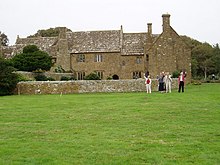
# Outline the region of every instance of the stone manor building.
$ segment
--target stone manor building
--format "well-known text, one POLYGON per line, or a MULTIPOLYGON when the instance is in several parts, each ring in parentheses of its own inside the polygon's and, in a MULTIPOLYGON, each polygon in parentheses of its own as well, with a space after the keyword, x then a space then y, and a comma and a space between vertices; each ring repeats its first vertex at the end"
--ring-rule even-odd
POLYGON ((48 52, 52 58, 54 63, 54 67, 61 66, 66 71, 74 72, 73 73, 79 81, 85 76, 93 72, 97 73, 102 79, 112 78, 115 79, 124 79, 143 78, 144 73, 148 70, 152 78, 156 78, 162 71, 171 73, 177 70, 183 70, 187 72, 187 76, 188 82, 191 78, 191 49, 182 39, 180 35, 170 26, 170 14, 162 14, 162 34, 152 34, 152 23, 147 23, 147 32, 139 33, 124 33, 122 27, 118 30, 94 31, 75 32, 67 31, 67 27, 59 27, 60 33, 58 37, 17 38, 15 45, 8 48, 1 48, 2 54, 12 56, 22 51, 23 47, 27 45, 34 44, 38 46, 42 50, 48 52))

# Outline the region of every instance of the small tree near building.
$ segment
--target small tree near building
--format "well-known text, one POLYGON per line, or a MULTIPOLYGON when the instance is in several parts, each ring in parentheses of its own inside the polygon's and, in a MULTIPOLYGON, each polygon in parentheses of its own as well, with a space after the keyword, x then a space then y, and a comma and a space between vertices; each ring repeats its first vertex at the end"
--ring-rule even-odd
POLYGON ((15 68, 16 68, 21 71, 28 71, 30 72, 38 70, 42 70, 46 71, 50 70, 50 69, 52 65, 52 60, 50 56, 45 52, 38 49, 36 45, 29 45, 23 48, 23 53, 17 54, 12 60, 15 68))

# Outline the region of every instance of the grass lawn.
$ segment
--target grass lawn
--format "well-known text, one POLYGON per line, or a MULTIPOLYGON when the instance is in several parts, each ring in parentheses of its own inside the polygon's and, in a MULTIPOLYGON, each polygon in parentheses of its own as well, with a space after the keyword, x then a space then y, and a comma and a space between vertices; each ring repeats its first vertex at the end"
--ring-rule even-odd
POLYGON ((16 165, 35 164, 39 165, 86 164, 90 165, 95 164, 103 165, 116 164, 128 165, 129 164, 182 164, 215 165, 220 164, 220 84, 203 84, 196 86, 190 85, 186 87, 185 93, 179 93, 174 91, 170 94, 163 94, 156 92, 150 94, 142 93, 111 93, 59 95, 32 95, 10 96, 0 97, 0 165, 16 165))

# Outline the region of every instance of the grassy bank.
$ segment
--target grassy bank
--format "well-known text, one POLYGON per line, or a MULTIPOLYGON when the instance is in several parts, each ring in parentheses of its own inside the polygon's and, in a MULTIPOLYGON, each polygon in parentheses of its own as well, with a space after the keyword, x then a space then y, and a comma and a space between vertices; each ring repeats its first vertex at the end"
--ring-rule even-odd
POLYGON ((196 86, 187 86, 184 94, 174 91, 170 94, 163 94, 156 92, 151 94, 141 93, 115 93, 89 94, 57 95, 35 95, 29 96, 25 95, 0 97, 0 164, 52 164, 98 164, 102 165, 117 164, 201 164, 207 165, 220 164, 220 84, 204 84, 196 86))

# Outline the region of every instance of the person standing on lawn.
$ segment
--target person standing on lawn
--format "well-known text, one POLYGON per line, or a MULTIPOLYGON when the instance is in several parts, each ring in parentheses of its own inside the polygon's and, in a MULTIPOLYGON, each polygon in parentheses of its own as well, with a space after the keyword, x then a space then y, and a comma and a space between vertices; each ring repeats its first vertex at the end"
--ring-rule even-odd
POLYGON ((183 93, 184 91, 184 87, 185 79, 186 75, 184 71, 184 73, 182 72, 181 72, 178 78, 178 82, 179 86, 178 92, 180 93, 181 89, 182 91, 183 93))
POLYGON ((166 93, 169 93, 167 92, 171 93, 172 81, 171 74, 170 76, 169 72, 167 72, 164 78, 165 86, 166 93))
POLYGON ((161 72, 159 78, 158 76, 159 89, 158 88, 159 92, 163 93, 164 91, 164 79, 165 75, 164 77, 164 72, 161 72))
POLYGON ((146 92, 149 93, 151 93, 151 83, 152 81, 149 74, 148 77, 147 76, 146 78, 144 74, 146 88, 146 92))

